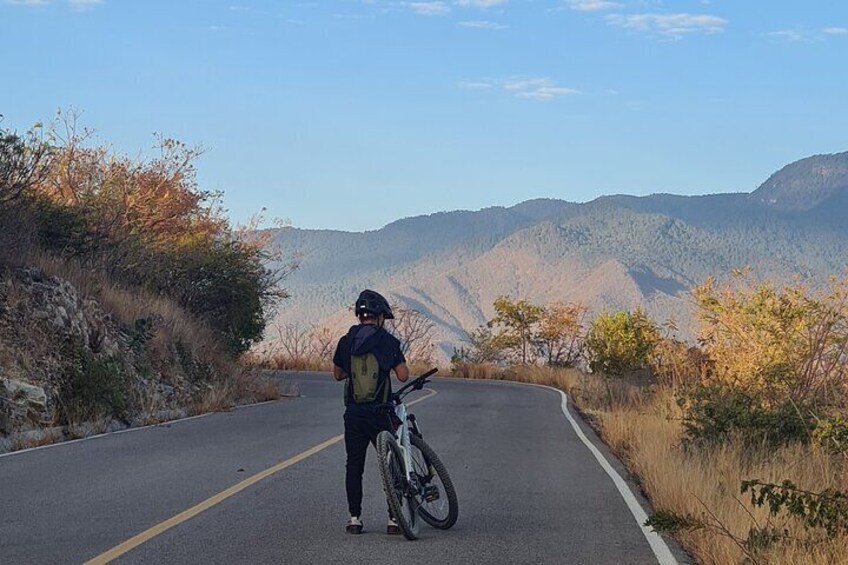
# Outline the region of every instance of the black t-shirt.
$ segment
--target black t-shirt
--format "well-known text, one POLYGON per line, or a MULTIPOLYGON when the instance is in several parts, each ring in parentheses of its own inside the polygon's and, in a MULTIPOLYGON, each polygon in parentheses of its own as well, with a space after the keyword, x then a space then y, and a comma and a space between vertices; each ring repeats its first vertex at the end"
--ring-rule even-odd
MULTIPOLYGON (((347 334, 339 340, 333 359, 334 365, 341 367, 345 374, 351 375, 351 356, 372 353, 376 357, 379 367, 379 388, 387 387, 391 395, 391 387, 390 370, 405 362, 405 357, 402 352, 399 340, 384 329, 374 325, 361 324, 351 327, 347 334)), ((345 404, 353 403, 353 398, 350 381, 348 379, 345 390, 345 404)))

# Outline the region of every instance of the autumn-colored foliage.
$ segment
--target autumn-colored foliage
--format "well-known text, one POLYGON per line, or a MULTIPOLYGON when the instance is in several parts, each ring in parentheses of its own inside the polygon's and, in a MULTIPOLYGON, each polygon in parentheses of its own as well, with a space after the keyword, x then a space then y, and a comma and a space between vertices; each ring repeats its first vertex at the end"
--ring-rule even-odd
POLYGON ((135 159, 113 152, 108 146, 93 144, 91 132, 77 127, 74 116, 62 116, 37 145, 33 133, 27 139, 5 132, 2 146, 4 168, 0 170, 0 199, 15 200, 16 214, 26 213, 31 219, 33 238, 39 247, 66 257, 70 256, 128 286, 138 286, 170 298, 211 325, 232 354, 242 353, 262 337, 269 306, 282 295, 276 286, 285 271, 267 269, 268 241, 254 230, 248 238, 231 226, 221 205, 221 193, 202 190, 197 183, 195 163, 203 151, 168 138, 157 138, 158 154, 150 159, 135 159))
POLYGON ((487 324, 467 333, 466 345, 455 349, 454 360, 458 362, 483 363, 495 363, 514 362, 526 365, 540 360, 552 366, 575 366, 580 360, 583 352, 584 334, 583 321, 588 310, 580 304, 569 304, 558 302, 546 305, 534 304, 525 299, 513 299, 502 295, 494 301, 495 315, 487 324))
POLYGON ((542 356, 548 365, 572 367, 578 363, 583 353, 585 332, 583 326, 587 310, 585 306, 579 304, 556 302, 545 306, 542 313, 535 341, 542 356))
POLYGON ((790 399, 799 404, 811 403, 820 408, 845 407, 848 399, 848 280, 831 278, 826 289, 816 292, 801 283, 778 288, 771 282, 754 280, 748 271, 735 273, 731 284, 721 287, 712 279, 694 290, 702 326, 700 338, 705 353, 714 361, 709 381, 725 384, 758 396, 768 405, 780 404, 790 399))

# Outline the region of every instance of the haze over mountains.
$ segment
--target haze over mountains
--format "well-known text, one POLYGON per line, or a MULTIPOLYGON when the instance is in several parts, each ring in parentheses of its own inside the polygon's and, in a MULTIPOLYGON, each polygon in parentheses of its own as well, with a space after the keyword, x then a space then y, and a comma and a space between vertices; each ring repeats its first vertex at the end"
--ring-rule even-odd
POLYGON ((286 252, 300 254, 300 268, 284 282, 293 297, 281 307, 277 323, 314 324, 340 330, 354 321, 348 308, 363 287, 382 291, 405 305, 424 312, 435 321, 439 355, 449 356, 466 334, 493 316, 492 302, 502 294, 542 303, 555 301, 582 302, 593 312, 641 306, 657 320, 675 319, 687 339, 694 335, 688 291, 711 275, 723 278, 733 269, 750 265, 758 275, 784 281, 796 274, 813 283, 843 272, 848 262, 848 159, 847 153, 811 156, 782 168, 751 193, 680 196, 665 194, 637 197, 621 195, 605 196, 584 204, 551 199, 530 200, 514 206, 440 213, 397 220, 381 229, 364 233, 284 228, 275 237, 286 252))

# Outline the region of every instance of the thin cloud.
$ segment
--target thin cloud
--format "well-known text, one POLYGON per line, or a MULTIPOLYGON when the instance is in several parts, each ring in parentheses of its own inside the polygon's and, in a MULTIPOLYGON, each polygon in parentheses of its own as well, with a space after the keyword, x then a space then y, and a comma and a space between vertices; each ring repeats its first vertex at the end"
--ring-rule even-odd
POLYGON ((477 29, 498 30, 505 29, 509 27, 509 26, 489 21, 474 20, 476 21, 462 21, 457 24, 462 27, 473 28, 477 29))
POLYGON ((372 17, 363 14, 343 13, 333 13, 332 16, 333 18, 343 20, 361 20, 366 19, 372 17))
POLYGON ((450 12, 450 8, 444 1, 430 1, 426 2, 405 2, 404 5, 408 7, 416 13, 416 14, 430 16, 442 16, 447 14, 450 12))
POLYGON ((48 0, 4 0, 3 3, 9 5, 15 6, 19 6, 34 7, 47 5, 49 3, 48 0))
POLYGON ((840 27, 828 27, 823 29, 823 33, 830 35, 848 35, 848 28, 840 27))
POLYGON ((579 94, 579 91, 574 89, 562 87, 548 86, 543 86, 534 90, 528 91, 523 91, 516 94, 516 97, 546 101, 568 95, 579 94))
MULTIPOLYGON (((68 0, 67 4, 73 11, 86 11, 104 3, 104 0, 68 0)), ((51 4, 50 0, 2 0, 0 3, 5 5, 27 7, 42 7, 51 4)))
POLYGON ((788 29, 786 30, 780 30, 766 33, 766 36, 778 40, 795 43, 796 42, 809 42, 813 40, 810 34, 804 31, 796 29, 788 29))
POLYGON ((687 35, 700 33, 705 34, 715 34, 723 32, 729 22, 721 17, 705 14, 699 14, 677 13, 678 14, 639 14, 629 15, 613 14, 606 17, 606 21, 610 24, 634 31, 676 39, 679 39, 687 35))
POLYGON ((480 81, 461 81, 456 85, 464 89, 490 89, 496 85, 490 82, 480 81))
POLYGON ((465 7, 488 8, 504 4, 508 2, 508 0, 457 0, 456 3, 458 6, 465 7))
POLYGON ((545 101, 549 101, 561 97, 581 93, 578 90, 557 85, 549 78, 534 78, 530 79, 511 80, 503 83, 503 88, 518 98, 531 99, 545 101))
POLYGON ((619 8, 623 5, 619 3, 606 0, 568 0, 569 7, 573 10, 587 12, 601 11, 619 8))
POLYGON ((104 3, 104 0, 69 0, 68 3, 72 10, 78 11, 82 11, 92 9, 95 7, 104 3))

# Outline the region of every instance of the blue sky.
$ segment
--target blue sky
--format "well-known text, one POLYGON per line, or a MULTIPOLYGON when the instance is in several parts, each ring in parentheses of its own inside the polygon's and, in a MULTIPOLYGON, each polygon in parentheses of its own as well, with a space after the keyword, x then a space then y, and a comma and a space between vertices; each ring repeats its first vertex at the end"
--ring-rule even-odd
POLYGON ((136 155, 150 150, 156 132, 208 148, 198 165, 203 187, 224 190, 231 215, 237 222, 266 206, 271 216, 288 217, 295 226, 359 230, 376 229, 397 218, 436 211, 512 204, 540 196, 586 202, 602 194, 667 192, 687 194, 752 190, 779 167, 810 154, 848 151, 848 2, 813 0, 454 0, 432 1, 354 0, 273 2, 257 0, 0 0, 0 111, 3 127, 21 130, 65 107, 83 111, 82 121, 118 151, 136 155))

